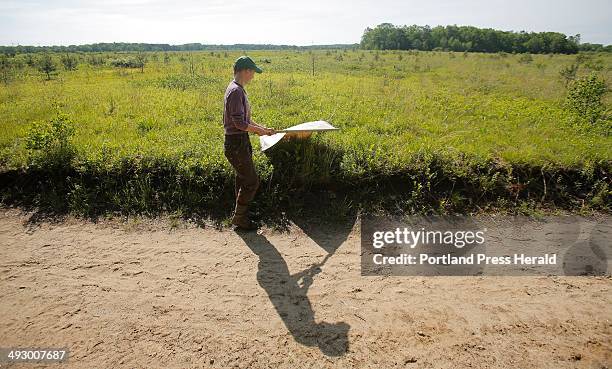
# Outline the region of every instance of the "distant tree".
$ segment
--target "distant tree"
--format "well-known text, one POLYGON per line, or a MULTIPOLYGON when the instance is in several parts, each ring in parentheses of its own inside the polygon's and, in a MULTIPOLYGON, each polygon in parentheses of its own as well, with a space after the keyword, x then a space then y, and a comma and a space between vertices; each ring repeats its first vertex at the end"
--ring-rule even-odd
POLYGON ((147 61, 147 58, 145 54, 144 53, 140 53, 136 55, 135 59, 137 63, 137 68, 138 66, 141 70, 141 73, 144 73, 144 67, 147 61))
POLYGON ((33 54, 27 54, 25 59, 26 65, 28 65, 30 67, 34 67, 36 65, 36 61, 32 55, 33 54))
POLYGON ((0 77, 5 85, 8 85, 11 80, 12 80, 14 68, 12 60, 7 56, 3 54, 0 54, 0 77))
POLYGON ((52 57, 48 54, 44 54, 39 60, 38 65, 38 70, 41 72, 46 74, 47 80, 51 80, 51 75, 55 73, 57 69, 57 66, 52 57))
POLYGON ((77 69, 78 64, 78 60, 75 56, 68 54, 62 56, 60 60, 63 65, 65 70, 68 71, 72 71, 77 69))

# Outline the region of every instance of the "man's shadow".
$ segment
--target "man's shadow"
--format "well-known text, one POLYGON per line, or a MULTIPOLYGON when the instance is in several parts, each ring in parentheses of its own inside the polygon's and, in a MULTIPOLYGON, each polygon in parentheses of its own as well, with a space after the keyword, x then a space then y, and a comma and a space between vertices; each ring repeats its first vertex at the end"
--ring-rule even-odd
POLYGON ((348 333, 350 326, 344 322, 331 323, 325 322, 317 323, 314 319, 314 311, 307 295, 308 290, 313 282, 313 277, 322 271, 321 267, 347 237, 355 221, 355 217, 341 224, 328 227, 329 233, 320 228, 309 234, 315 228, 305 226, 301 228, 328 253, 323 261, 295 274, 290 274, 287 264, 278 251, 265 237, 254 232, 237 232, 246 244, 259 258, 257 277, 258 283, 267 293, 275 309, 296 341, 307 346, 317 346, 326 356, 340 356, 348 352, 348 333))

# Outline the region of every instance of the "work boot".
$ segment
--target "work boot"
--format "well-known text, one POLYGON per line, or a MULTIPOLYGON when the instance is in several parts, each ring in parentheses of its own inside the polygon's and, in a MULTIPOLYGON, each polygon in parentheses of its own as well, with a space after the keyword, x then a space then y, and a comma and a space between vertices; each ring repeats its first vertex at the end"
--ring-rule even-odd
POLYGON ((249 219, 248 212, 248 206, 237 203, 234 214, 232 218, 231 223, 241 230, 253 230, 257 229, 256 225, 249 219))

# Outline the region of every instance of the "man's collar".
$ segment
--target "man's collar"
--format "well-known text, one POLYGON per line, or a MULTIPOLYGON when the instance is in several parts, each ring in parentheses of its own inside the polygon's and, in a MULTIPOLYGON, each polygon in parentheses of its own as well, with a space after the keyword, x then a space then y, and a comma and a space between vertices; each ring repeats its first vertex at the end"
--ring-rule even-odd
POLYGON ((244 89, 243 85, 236 81, 236 79, 234 79, 233 82, 237 84, 239 86, 244 89))

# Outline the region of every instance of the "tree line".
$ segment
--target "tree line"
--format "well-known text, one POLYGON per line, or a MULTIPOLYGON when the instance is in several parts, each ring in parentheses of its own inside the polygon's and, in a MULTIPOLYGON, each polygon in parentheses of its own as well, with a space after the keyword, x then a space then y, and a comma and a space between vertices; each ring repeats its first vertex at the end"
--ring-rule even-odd
POLYGON ((138 43, 94 43, 94 44, 59 46, 0 46, 0 53, 13 55, 20 54, 42 52, 53 52, 57 53, 74 52, 145 52, 149 51, 154 52, 183 51, 216 51, 223 50, 228 51, 237 50, 241 51, 248 50, 287 50, 320 49, 357 48, 358 44, 342 44, 303 46, 287 45, 253 44, 214 45, 210 44, 193 43, 177 45, 163 44, 138 43))
POLYGON ((365 49, 384 50, 408 50, 412 49, 429 51, 431 50, 488 52, 527 53, 552 53, 573 54, 579 51, 612 51, 612 45, 605 46, 598 44, 580 44, 580 35, 569 36, 556 32, 518 32, 497 30, 489 28, 479 28, 472 26, 459 26, 453 25, 432 27, 415 25, 407 26, 398 26, 388 23, 383 23, 373 28, 366 28, 361 39, 360 46, 365 49))
POLYGON ((70 52, 148 52, 197 51, 296 50, 321 49, 354 49, 358 47, 374 50, 425 50, 492 52, 525 53, 555 53, 572 54, 581 51, 612 52, 612 45, 607 45, 588 43, 580 43, 580 35, 569 36, 556 32, 517 32, 455 25, 431 27, 427 25, 396 26, 389 23, 383 23, 373 28, 367 27, 362 36, 360 44, 338 44, 305 46, 262 44, 240 44, 226 45, 191 43, 178 45, 143 43, 124 43, 120 42, 62 46, 0 46, 0 53, 10 55, 43 52, 65 53, 70 52))

